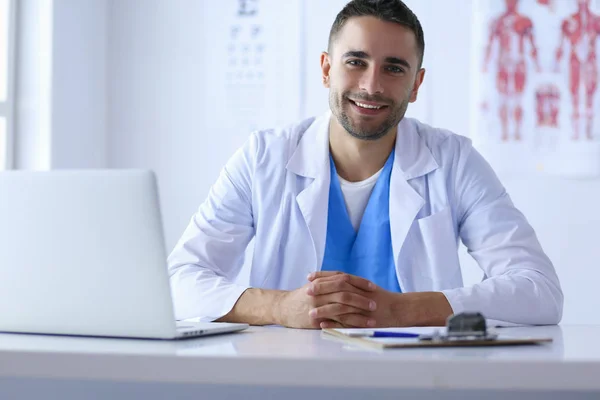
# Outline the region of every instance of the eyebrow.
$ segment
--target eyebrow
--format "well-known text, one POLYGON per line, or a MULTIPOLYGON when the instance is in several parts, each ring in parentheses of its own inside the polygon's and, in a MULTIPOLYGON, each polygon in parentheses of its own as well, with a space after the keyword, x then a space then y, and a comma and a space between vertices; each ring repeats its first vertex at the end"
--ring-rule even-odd
MULTIPOLYGON (((349 51, 343 54, 342 58, 348 58, 350 57, 362 59, 370 59, 371 57, 369 54, 363 51, 349 51)), ((386 57, 385 62, 393 64, 398 64, 403 66, 408 69, 412 69, 410 63, 404 59, 396 57, 386 57)))

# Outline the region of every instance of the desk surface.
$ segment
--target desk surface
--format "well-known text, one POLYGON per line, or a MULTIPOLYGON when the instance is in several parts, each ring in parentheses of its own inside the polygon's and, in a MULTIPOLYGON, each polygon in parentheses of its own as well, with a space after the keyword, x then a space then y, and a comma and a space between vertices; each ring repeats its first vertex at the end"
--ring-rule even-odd
POLYGON ((375 350, 351 345, 317 331, 288 329, 279 327, 254 327, 239 333, 177 341, 163 341, 6 334, 0 334, 0 377, 34 377, 131 382, 149 382, 213 384, 288 385, 319 387, 458 389, 584 390, 600 392, 600 326, 569 325, 563 326, 505 328, 501 333, 518 336, 553 337, 554 343, 535 346, 508 347, 375 350))

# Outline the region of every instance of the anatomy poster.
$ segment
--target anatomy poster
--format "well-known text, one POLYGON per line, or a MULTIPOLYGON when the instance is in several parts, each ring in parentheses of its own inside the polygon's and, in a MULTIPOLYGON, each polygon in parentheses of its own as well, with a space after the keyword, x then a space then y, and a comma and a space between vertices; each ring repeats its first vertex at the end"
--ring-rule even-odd
POLYGON ((496 169, 502 172, 515 172, 538 171, 574 177, 600 176, 600 97, 598 90, 600 52, 600 0, 479 0, 475 11, 474 38, 475 90, 474 99, 474 141, 496 169))

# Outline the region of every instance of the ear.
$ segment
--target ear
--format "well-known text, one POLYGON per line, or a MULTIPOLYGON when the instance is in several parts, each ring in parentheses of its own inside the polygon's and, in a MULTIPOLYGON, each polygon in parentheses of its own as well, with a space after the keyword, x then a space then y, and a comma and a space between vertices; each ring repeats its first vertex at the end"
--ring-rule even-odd
POLYGON ((329 75, 331 66, 330 61, 329 54, 326 52, 322 52, 320 57, 320 61, 322 72, 322 78, 323 86, 327 88, 331 87, 330 86, 329 81, 329 75))
POLYGON ((412 89, 411 94, 409 101, 409 102, 414 103, 417 99, 418 90, 423 82, 425 73, 425 69, 421 68, 417 73, 415 79, 414 85, 412 89))

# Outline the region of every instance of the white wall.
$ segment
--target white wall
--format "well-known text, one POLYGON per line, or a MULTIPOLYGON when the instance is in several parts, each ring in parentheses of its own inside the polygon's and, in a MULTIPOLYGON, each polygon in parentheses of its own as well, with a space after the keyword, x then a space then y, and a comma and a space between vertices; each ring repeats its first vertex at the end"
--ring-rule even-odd
MULTIPOLYGON (((223 72, 227 65, 225 42, 214 42, 219 37, 227 37, 226 15, 231 13, 238 1, 219 3, 191 0, 131 0, 125 1, 115 0, 110 3, 109 26, 109 101, 108 112, 109 166, 114 167, 137 167, 150 168, 156 171, 159 181, 167 246, 171 249, 205 196, 226 161, 250 134, 250 129, 236 129, 234 108, 228 103, 223 80, 223 72)), ((269 68, 275 68, 279 81, 266 90, 268 108, 272 110, 269 123, 265 122, 264 127, 294 121, 300 113, 298 101, 285 95, 287 88, 301 80, 298 76, 287 76, 295 60, 282 60, 272 57, 269 68), (292 120, 286 115, 295 115, 292 120)), ((294 48, 298 48, 292 25, 278 26, 277 35, 282 39, 289 39, 294 48)), ((272 1, 277 12, 293 11, 289 2, 272 1)))
POLYGON ((107 4, 106 0, 53 0, 52 95, 52 111, 51 132, 52 139, 51 168, 103 168, 106 164, 106 80, 107 4))
POLYGON ((74 168, 101 168, 106 166, 106 80, 107 2, 102 0, 21 0, 15 3, 18 7, 16 108, 15 167, 21 169, 74 168))
POLYGON ((170 249, 183 230, 192 214, 202 201, 229 155, 243 143, 243 139, 224 136, 221 132, 206 130, 207 116, 217 114, 219 105, 211 102, 211 93, 207 89, 206 65, 216 62, 210 55, 209 39, 203 33, 204 17, 203 2, 195 1, 132 0, 124 1, 117 0, 110 3, 109 24, 109 43, 108 162, 111 167, 135 167, 150 168, 156 171, 159 181, 167 244, 170 249))
MULTIPOLYGON (((207 35, 204 29, 219 25, 218 15, 227 3, 190 1, 132 0, 125 1, 113 0, 109 6, 108 29, 108 165, 112 167, 147 167, 156 170, 160 181, 167 244, 170 248, 180 235, 191 215, 203 200, 224 162, 250 133, 220 129, 235 112, 220 102, 221 96, 214 81, 223 60, 215 55, 219 42, 214 42, 218 35, 207 35)), ((600 224, 600 180, 570 180, 541 176, 501 176, 518 207, 525 213, 537 231, 542 244, 556 265, 566 295, 564 323, 600 323, 600 299, 592 293, 600 274, 596 268, 600 259, 600 249, 597 228, 600 224)), ((409 107, 409 113, 437 126, 449 128, 460 134, 469 135, 470 81, 471 3, 464 0, 410 0, 409 5, 413 6, 423 23, 426 40, 425 68, 427 72, 423 91, 417 103, 409 107)), ((325 49, 329 27, 344 0, 305 0, 303 13, 311 19, 304 24, 305 46, 297 50, 303 55, 302 64, 305 101, 298 113, 302 116, 314 115, 327 109, 327 91, 320 86, 319 53, 325 49)), ((466 283, 476 282, 482 275, 472 260, 462 253, 466 283)), ((273 119, 279 121, 279 112, 274 112, 273 119)), ((283 95, 278 102, 288 105, 283 95)), ((288 107, 296 107, 291 99, 288 107)), ((284 26, 280 35, 286 35, 284 26)))

